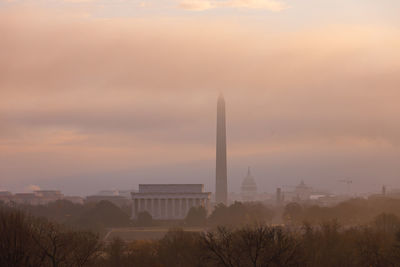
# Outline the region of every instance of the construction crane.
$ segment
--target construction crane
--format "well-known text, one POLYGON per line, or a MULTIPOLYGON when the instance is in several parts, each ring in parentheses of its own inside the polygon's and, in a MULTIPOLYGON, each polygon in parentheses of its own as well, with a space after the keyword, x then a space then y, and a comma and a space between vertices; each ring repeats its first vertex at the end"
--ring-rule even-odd
POLYGON ((351 179, 347 178, 346 179, 338 180, 338 182, 339 182, 347 184, 347 189, 349 195, 350 193, 350 189, 351 185, 353 182, 351 179))

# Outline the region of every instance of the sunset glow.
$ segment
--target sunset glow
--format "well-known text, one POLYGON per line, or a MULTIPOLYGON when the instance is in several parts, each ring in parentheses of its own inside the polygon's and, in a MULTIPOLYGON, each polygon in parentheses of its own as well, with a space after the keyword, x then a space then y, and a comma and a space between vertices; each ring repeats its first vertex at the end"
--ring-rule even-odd
POLYGON ((248 165, 252 166, 260 188, 272 191, 283 182, 296 185, 302 179, 319 186, 339 190, 343 187, 337 180, 350 175, 361 191, 373 190, 385 183, 400 188, 400 104, 400 38, 399 1, 355 0, 351 1, 291 0, 157 0, 153 1, 119 0, 111 1, 97 0, 0 0, 0 187, 9 190, 22 190, 30 185, 55 188, 74 194, 92 193, 101 189, 118 186, 130 188, 139 183, 162 182, 174 183, 202 181, 212 192, 214 185, 216 102, 219 92, 223 92, 226 100, 227 127, 229 190, 236 191, 248 165))

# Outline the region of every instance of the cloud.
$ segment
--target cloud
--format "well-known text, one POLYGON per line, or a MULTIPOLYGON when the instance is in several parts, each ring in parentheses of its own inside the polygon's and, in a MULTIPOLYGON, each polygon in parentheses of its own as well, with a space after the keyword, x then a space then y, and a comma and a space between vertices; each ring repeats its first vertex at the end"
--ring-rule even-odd
POLYGON ((95 2, 98 0, 63 0, 64 2, 71 3, 88 3, 95 2))
POLYGON ((180 2, 179 6, 183 9, 197 11, 201 11, 215 8, 217 7, 215 1, 201 0, 184 0, 180 2))
MULTIPOLYGON (((200 17, 171 20, 163 19, 85 19, 63 16, 59 19, 27 10, 0 17, 0 36, 4 36, 0 52, 0 170, 4 177, 4 187, 17 183, 47 185, 39 179, 59 180, 60 186, 68 181, 69 175, 86 180, 86 173, 109 173, 113 178, 103 180, 115 183, 113 172, 148 167, 147 174, 154 177, 154 182, 175 182, 167 179, 162 172, 167 164, 177 171, 192 162, 204 161, 201 174, 187 168, 190 182, 212 181, 215 155, 215 105, 218 89, 226 95, 229 163, 230 170, 238 170, 244 165, 259 164, 260 177, 265 177, 264 188, 272 188, 269 178, 286 179, 279 169, 288 170, 287 177, 311 176, 324 182, 324 175, 353 172, 355 177, 373 173, 395 173, 400 152, 399 97, 400 41, 397 29, 344 26, 294 32, 273 33, 274 24, 238 24, 228 21, 210 21, 200 17), (350 166, 357 159, 358 163, 369 162, 367 170, 350 166), (311 174, 316 167, 320 173, 311 174)), ((93 190, 101 189, 100 176, 92 175, 93 190)), ((139 178, 131 176, 129 186, 135 185, 139 178)), ((239 180, 231 176, 232 183, 239 180)))
POLYGON ((188 10, 199 11, 220 8, 225 8, 248 9, 260 9, 267 10, 275 12, 278 12, 288 8, 290 6, 283 2, 276 0, 225 0, 221 1, 217 0, 184 0, 179 3, 180 8, 188 10))

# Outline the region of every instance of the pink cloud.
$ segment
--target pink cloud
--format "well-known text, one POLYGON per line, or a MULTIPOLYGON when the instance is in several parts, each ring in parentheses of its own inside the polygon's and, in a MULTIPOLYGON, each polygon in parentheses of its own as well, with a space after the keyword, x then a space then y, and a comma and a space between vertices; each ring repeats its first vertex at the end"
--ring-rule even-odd
POLYGON ((249 9, 262 9, 277 12, 281 11, 290 7, 287 4, 281 1, 275 0, 226 0, 222 1, 214 0, 182 0, 179 6, 183 9, 198 11, 209 10, 207 9, 226 8, 233 8, 242 9, 240 8, 249 9))

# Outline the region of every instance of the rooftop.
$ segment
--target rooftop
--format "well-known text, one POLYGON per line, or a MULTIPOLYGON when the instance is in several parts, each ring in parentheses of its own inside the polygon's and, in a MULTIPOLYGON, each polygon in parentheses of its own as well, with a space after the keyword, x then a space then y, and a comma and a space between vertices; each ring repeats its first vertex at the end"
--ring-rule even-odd
POLYGON ((204 185, 202 184, 139 184, 139 193, 203 193, 204 191, 204 185))

